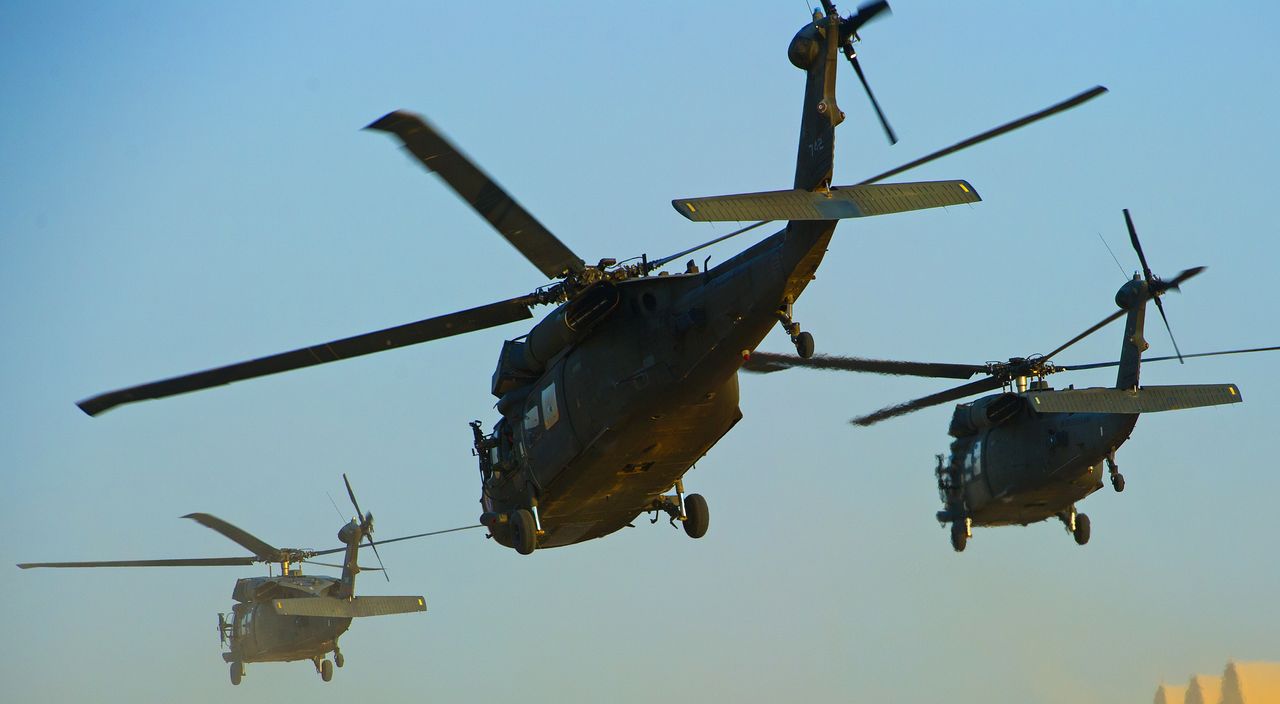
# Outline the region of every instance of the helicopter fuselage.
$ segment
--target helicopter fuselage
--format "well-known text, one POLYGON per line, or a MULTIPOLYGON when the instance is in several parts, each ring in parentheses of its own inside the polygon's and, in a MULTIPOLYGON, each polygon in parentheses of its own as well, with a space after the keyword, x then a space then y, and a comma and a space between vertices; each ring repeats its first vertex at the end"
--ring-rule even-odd
POLYGON ((1024 525, 1064 515, 1072 509, 1075 503, 1103 487, 1104 462, 1130 435, 1137 422, 1137 415, 1087 413, 1037 413, 1024 406, 1015 416, 997 426, 957 438, 951 445, 949 458, 937 468, 945 513, 962 514, 978 526, 1024 525))
POLYGON ((228 625, 228 652, 222 654, 225 662, 277 662, 316 659, 336 649, 337 640, 350 626, 352 618, 281 615, 273 608, 273 599, 314 597, 322 598, 338 589, 341 581, 333 577, 292 575, 269 578, 248 578, 239 580, 233 593, 238 602, 233 606, 232 617, 228 625))
MULTIPOLYGON (((494 432, 495 456, 481 458, 484 510, 499 514, 536 505, 542 530, 538 547, 563 546, 606 535, 628 525, 639 514, 649 510, 740 418, 737 375, 744 353, 754 349, 778 321, 779 306, 795 300, 813 276, 836 225, 830 221, 795 223, 709 271, 679 275, 642 277, 616 283, 619 299, 611 314, 581 339, 560 350, 537 380, 505 395, 499 405, 505 413, 494 432)), ((501 530, 493 532, 499 542, 508 543, 501 530)))

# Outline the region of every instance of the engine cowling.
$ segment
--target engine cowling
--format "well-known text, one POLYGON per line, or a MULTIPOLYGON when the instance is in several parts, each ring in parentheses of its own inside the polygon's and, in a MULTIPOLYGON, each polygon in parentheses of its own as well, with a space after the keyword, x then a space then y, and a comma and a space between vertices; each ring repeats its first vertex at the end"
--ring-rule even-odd
POLYGON ((1024 399, 1015 393, 1005 393, 999 395, 986 397, 970 403, 958 405, 955 409, 949 430, 950 435, 957 438, 975 434, 985 429, 1001 425, 1017 414, 1024 406, 1024 399))

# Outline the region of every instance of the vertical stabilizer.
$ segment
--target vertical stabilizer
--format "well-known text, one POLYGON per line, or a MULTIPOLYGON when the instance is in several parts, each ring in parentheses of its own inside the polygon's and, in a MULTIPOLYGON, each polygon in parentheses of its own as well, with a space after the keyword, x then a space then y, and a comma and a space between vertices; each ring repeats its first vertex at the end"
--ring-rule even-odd
POLYGON ((805 190, 817 190, 826 188, 830 185, 833 169, 834 141, 834 128, 845 118, 835 101, 835 84, 840 46, 840 19, 838 15, 824 16, 821 11, 815 11, 813 22, 800 30, 793 39, 788 51, 788 56, 793 64, 807 73, 794 187, 805 190))
POLYGON ((355 579, 360 570, 357 562, 360 543, 364 536, 362 526, 355 518, 347 524, 338 532, 338 539, 346 545, 343 562, 342 574, 339 592, 335 596, 348 599, 354 596, 355 579))
POLYGON ((1149 346, 1143 336, 1148 287, 1141 277, 1135 275, 1133 279, 1125 284, 1116 294, 1116 304, 1128 311, 1117 376, 1116 389, 1136 389, 1139 383, 1141 355, 1149 346))

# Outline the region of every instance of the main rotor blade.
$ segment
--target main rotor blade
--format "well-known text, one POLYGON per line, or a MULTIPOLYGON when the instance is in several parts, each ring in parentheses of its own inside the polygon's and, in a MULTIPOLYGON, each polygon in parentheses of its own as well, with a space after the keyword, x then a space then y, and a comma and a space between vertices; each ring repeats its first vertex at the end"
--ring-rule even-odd
POLYGON ((1077 106, 1106 92, 1106 87, 1097 86, 1071 98, 1040 111, 997 127, 933 153, 865 180, 860 184, 868 184, 877 182, 977 144, 1077 106))
MULTIPOLYGON (((311 560, 303 560, 304 563, 333 568, 344 569, 344 565, 333 563, 328 563, 311 560)), ((358 566, 359 571, 381 571, 384 569, 380 567, 370 567, 358 566)))
MULTIPOLYGON (((374 541, 375 545, 382 545, 407 540, 473 529, 483 527, 481 524, 430 532, 384 540, 374 541)), ((319 551, 310 552, 311 555, 316 556, 339 553, 345 551, 346 547, 319 551)))
POLYGON ((282 551, 238 527, 210 514, 204 513, 192 513, 182 517, 194 520, 194 521, 221 534, 252 552, 259 560, 268 561, 275 561, 279 559, 282 551))
POLYGON ((751 230, 773 221, 760 221, 744 227, 664 258, 648 262, 647 270, 651 271, 655 270, 690 253, 697 251, 751 230))
POLYGON ((916 362, 872 359, 855 357, 819 355, 807 359, 796 356, 754 351, 742 366, 743 370, 759 373, 768 373, 794 367, 874 373, 878 374, 943 378, 967 379, 978 373, 987 372, 987 366, 977 365, 916 362))
POLYGON ((156 567, 221 566, 245 566, 253 564, 259 560, 250 556, 243 557, 211 558, 169 559, 147 560, 105 561, 27 563, 16 564, 20 569, 41 568, 82 568, 105 567, 156 567))
POLYGON ((79 401, 76 405, 91 417, 120 405, 143 400, 162 398, 228 384, 239 381, 388 350, 484 329, 533 317, 529 307, 537 301, 534 297, 524 296, 471 309, 274 355, 105 393, 79 401))
POLYGON ((584 262, 520 205, 502 188, 420 116, 401 111, 388 113, 365 128, 395 134, 409 151, 429 170, 435 172, 460 197, 470 205, 548 278, 558 278, 570 272, 577 273, 584 270, 584 262))
MULTIPOLYGON (((1280 350, 1280 346, 1267 347, 1199 353, 1182 355, 1182 359, 1204 357, 1280 350)), ((1119 361, 1071 365, 1055 365, 1056 370, 1067 371, 1075 371, 1119 366, 1119 361)), ((1146 363, 1179 359, 1178 355, 1172 356, 1163 356, 1147 358, 1142 358, 1142 363, 1146 363)))
POLYGON ((987 377, 951 389, 893 406, 887 407, 870 414, 855 418, 849 421, 853 424, 865 427, 893 417, 899 416, 925 408, 941 404, 999 388, 1004 384, 998 377, 987 377))

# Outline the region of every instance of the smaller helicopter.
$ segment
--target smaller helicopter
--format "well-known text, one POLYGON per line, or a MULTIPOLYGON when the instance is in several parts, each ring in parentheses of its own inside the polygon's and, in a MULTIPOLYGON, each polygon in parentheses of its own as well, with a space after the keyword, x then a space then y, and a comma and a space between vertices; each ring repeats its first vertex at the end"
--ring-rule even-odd
MULTIPOLYGON (((379 568, 358 567, 357 554, 363 541, 377 553, 377 545, 480 527, 470 526, 373 542, 373 517, 370 512, 342 526, 337 537, 346 547, 318 551, 275 547, 224 520, 202 512, 184 516, 223 535, 254 553, 248 557, 35 563, 18 563, 20 569, 39 568, 238 566, 262 562, 280 564, 280 576, 242 578, 236 581, 232 596, 235 601, 231 614, 218 613, 218 631, 221 643, 229 648, 222 658, 229 663, 231 684, 240 685, 247 663, 311 660, 324 682, 332 680, 334 664, 342 668, 345 660, 336 640, 348 629, 353 618, 426 611, 425 600, 423 596, 354 596, 355 576, 363 570, 385 571, 379 554, 379 568), (341 578, 303 575, 298 565, 304 562, 343 569, 341 578), (340 552, 345 554, 341 566, 315 562, 311 558, 340 552), (325 656, 331 651, 334 656, 332 662, 325 656)), ((344 474, 347 491, 359 516, 361 512, 349 482, 344 474)))
MULTIPOLYGON (((940 523, 950 523, 952 547, 963 552, 975 526, 1025 525, 1057 517, 1080 546, 1090 539, 1090 520, 1074 504, 1102 487, 1104 461, 1116 492, 1124 491, 1124 480, 1115 461, 1115 452, 1130 436, 1140 414, 1241 402, 1242 398, 1235 384, 1156 386, 1138 386, 1141 356, 1148 346, 1143 336, 1146 303, 1153 299, 1168 329, 1161 296, 1203 271, 1204 267, 1189 268, 1167 283, 1154 275, 1148 266, 1128 209, 1123 211, 1131 241, 1144 270, 1123 285, 1115 296, 1117 311, 1048 354, 980 365, 927 363, 828 356, 807 359, 767 353, 750 353, 743 369, 764 373, 795 367, 913 376, 966 379, 984 373, 985 378, 853 419, 855 425, 864 426, 921 409, 1003 388, 1002 392, 957 405, 948 431, 953 438, 948 456, 938 455, 935 472, 944 508, 935 515, 940 523), (1122 316, 1128 316, 1119 362, 1054 366, 1049 359, 1122 316), (1045 379, 1052 373, 1118 366, 1115 387, 1053 390, 1045 379)), ((1278 350, 1272 347, 1181 355, 1174 340, 1176 355, 1147 359, 1154 361, 1278 350)))

